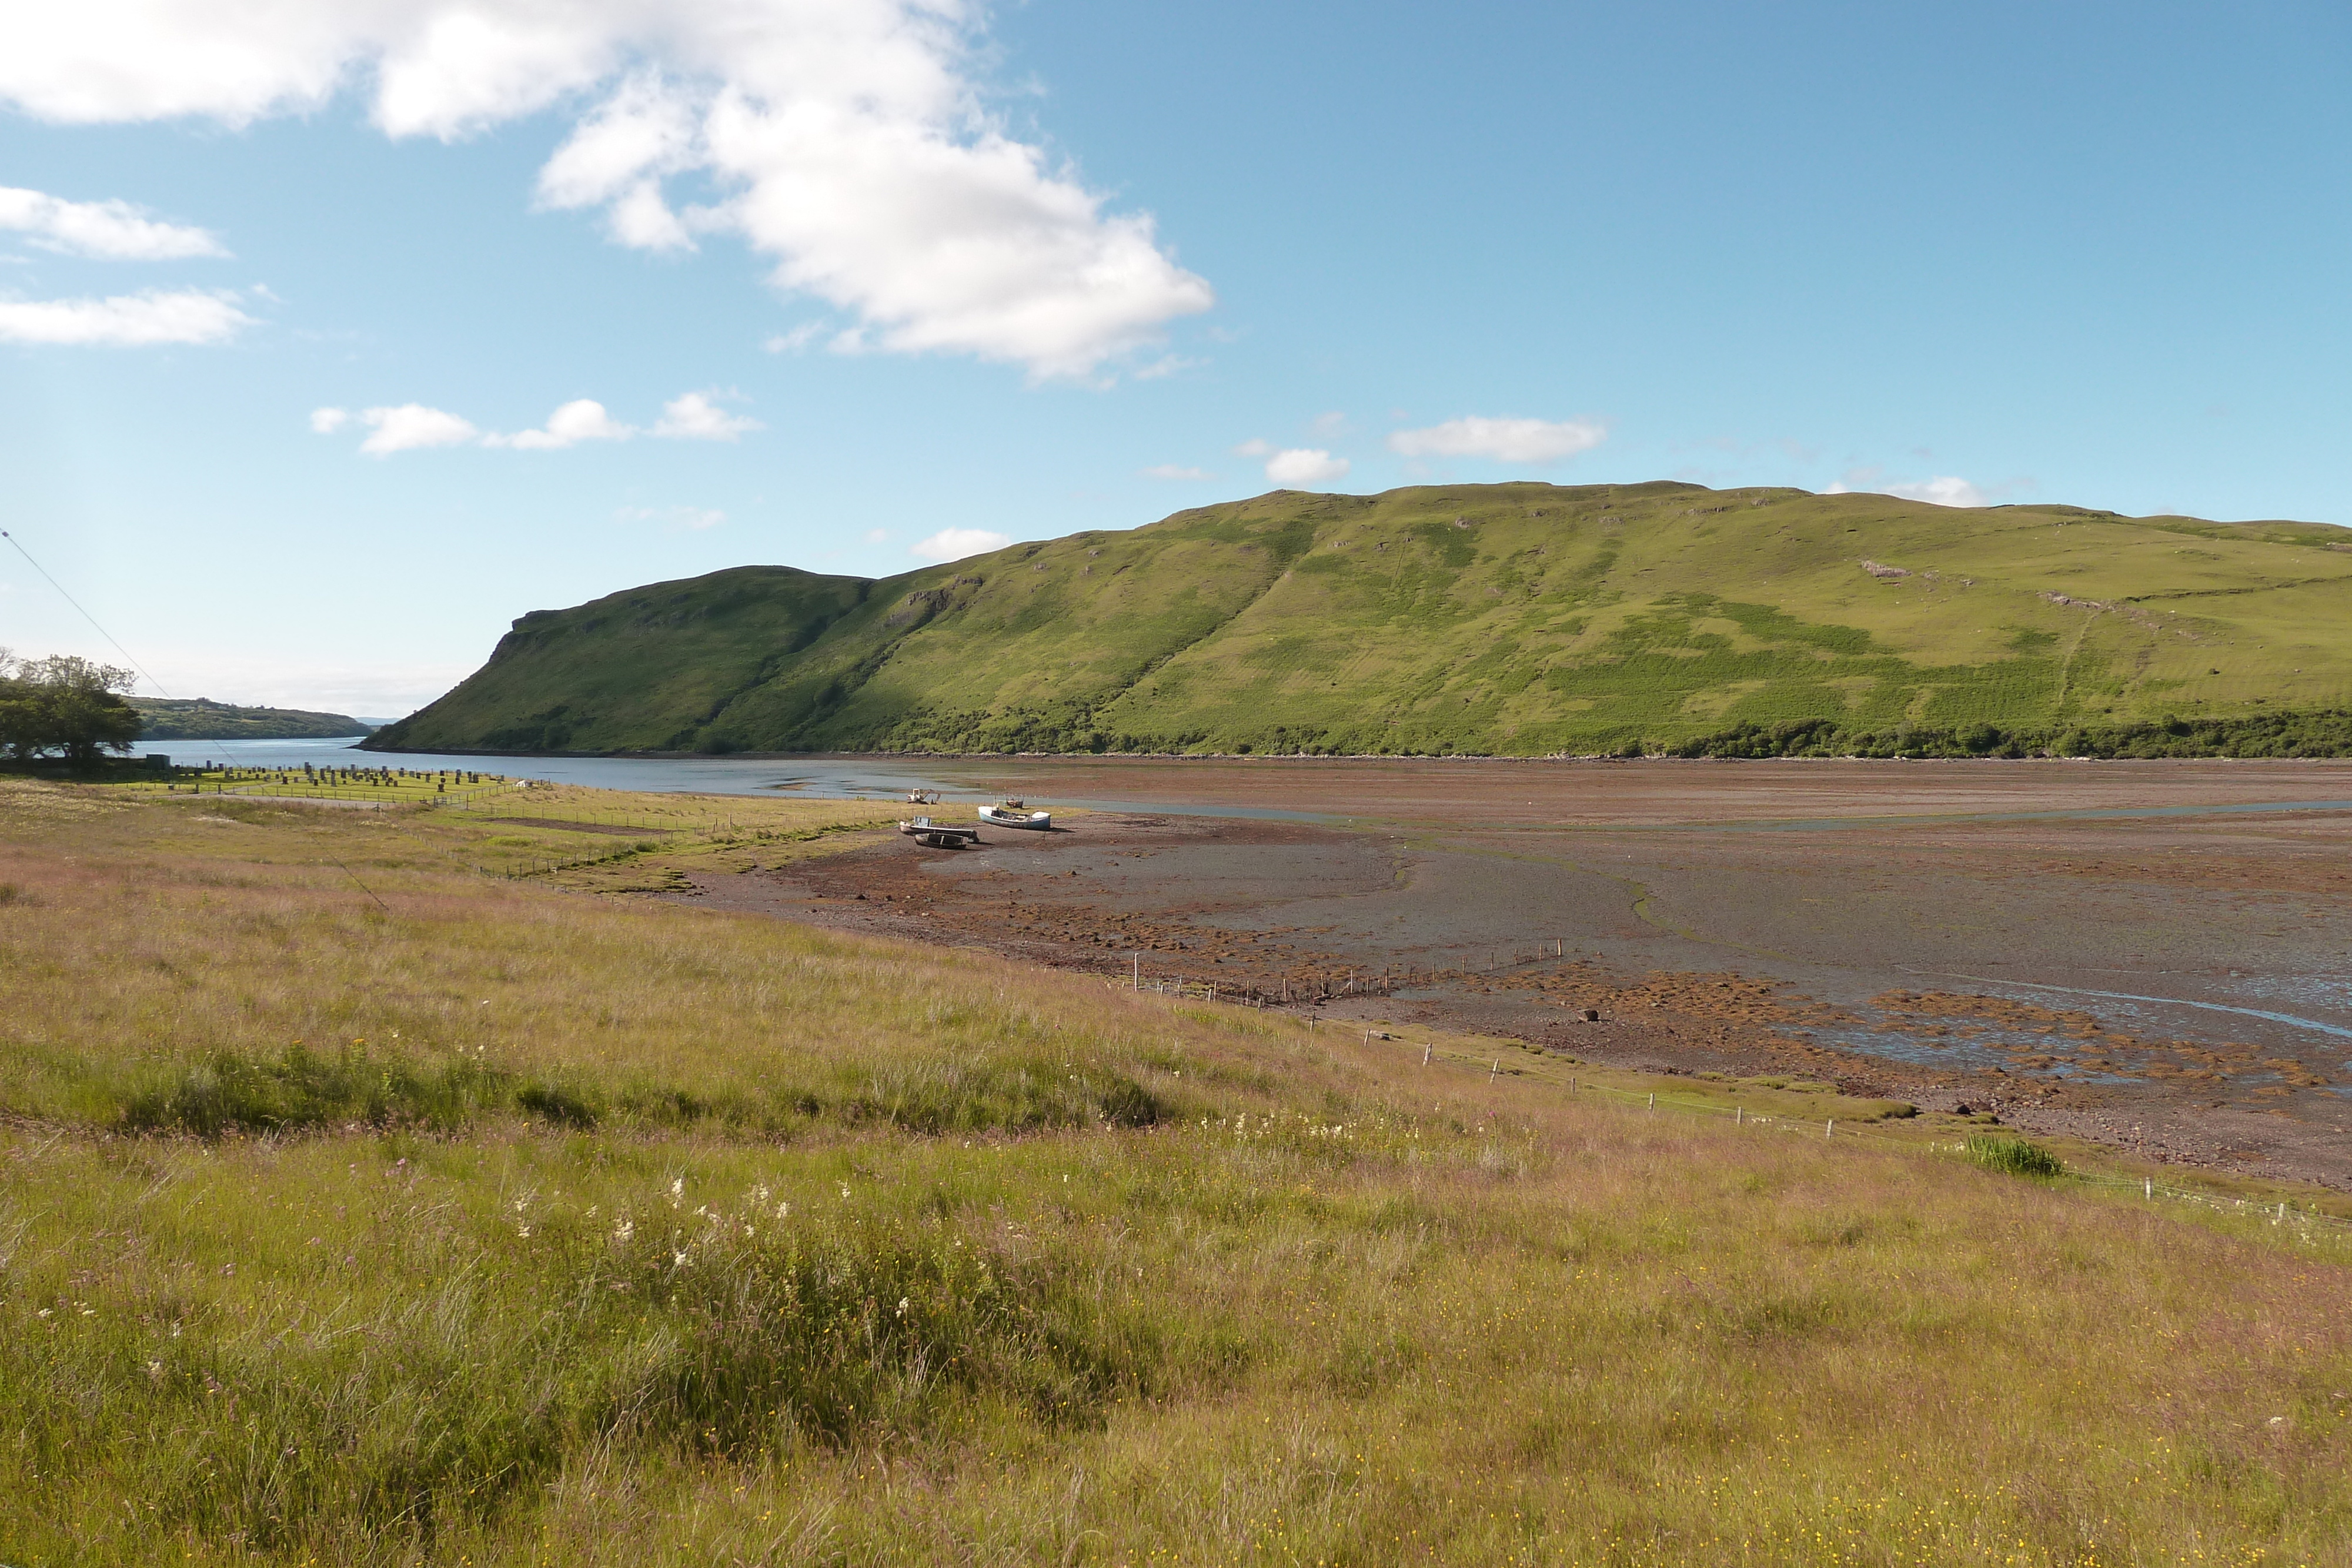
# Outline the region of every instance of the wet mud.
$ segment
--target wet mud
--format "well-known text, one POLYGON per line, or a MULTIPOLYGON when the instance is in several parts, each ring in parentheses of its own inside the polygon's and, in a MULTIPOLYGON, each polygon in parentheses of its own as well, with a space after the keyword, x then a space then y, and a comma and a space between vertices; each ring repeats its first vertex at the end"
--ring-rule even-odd
POLYGON ((698 877, 697 903, 996 951, 1031 961, 1263 1005, 1512 1036, 1606 1064, 1665 1072, 1803 1073, 1862 1092, 2096 1140, 2158 1159, 2352 1186, 2352 768, 2337 764, 2243 764, 1277 765, 1129 764, 1006 768, 1001 780, 1041 803, 1153 789, 1188 810, 1104 809, 1059 816, 1052 834, 991 829, 977 850, 926 850, 898 835, 784 869, 698 877), (1326 821, 1201 814, 1307 806, 1326 821))

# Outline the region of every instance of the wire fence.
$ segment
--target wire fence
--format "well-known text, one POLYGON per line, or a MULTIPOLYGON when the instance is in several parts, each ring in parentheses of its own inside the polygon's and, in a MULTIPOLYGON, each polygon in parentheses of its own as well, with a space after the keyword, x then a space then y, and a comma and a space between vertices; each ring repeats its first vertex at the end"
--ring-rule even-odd
MULTIPOLYGON (((1619 1087, 1570 1073, 1564 1086, 1571 1098, 1593 1098, 1622 1108, 1701 1117, 1768 1132, 1820 1138, 1827 1142, 1860 1143, 1902 1154, 1979 1163, 1968 1142, 1893 1137, 1834 1117, 1810 1118, 1781 1113, 1752 1113, 1745 1106, 1619 1087)), ((2152 1175, 2137 1177, 2063 1166, 2052 1184, 2189 1207, 2210 1214, 2264 1221, 2285 1229, 2305 1243, 2352 1249, 2352 1219, 2289 1199, 2250 1199, 2158 1182, 2152 1175)), ((1502 1054, 1475 1057, 1457 1050, 1441 1050, 1433 1040, 1412 1040, 1383 1030, 1363 1029, 1365 1043, 1384 1040, 1421 1050, 1424 1067, 1455 1064, 1485 1071, 1491 1082, 1507 1074, 1502 1054)), ((1159 992, 1195 1000, 1215 1000, 1212 985, 1195 984, 1190 988, 1159 992)), ((2021 1138, 2007 1129, 1979 1136, 2002 1141, 2021 1138)), ((1138 989, 1150 988, 1139 977, 1129 982, 1138 989)), ((1510 1069, 1507 1075, 1527 1077, 1524 1069, 1510 1069)), ((1557 1082, 1549 1073, 1533 1082, 1557 1082)), ((1319 1020, 1301 1019, 1312 1030, 1319 1020)), ((1353 1028, 1352 1020, 1328 1020, 1353 1028)))

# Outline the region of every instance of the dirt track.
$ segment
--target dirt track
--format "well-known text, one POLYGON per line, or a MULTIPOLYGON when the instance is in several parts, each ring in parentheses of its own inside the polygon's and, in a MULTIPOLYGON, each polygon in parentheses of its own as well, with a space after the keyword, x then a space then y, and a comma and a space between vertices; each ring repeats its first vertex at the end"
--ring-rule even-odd
POLYGON ((1329 812, 1350 825, 1111 810, 1063 818, 1069 830, 1045 835, 992 830, 982 851, 924 851, 897 837, 791 870, 705 879, 700 902, 992 948, 1055 966, 1169 977, 1344 1016, 1391 1017, 1532 1039, 1595 1061, 1664 1071, 1804 1071, 1938 1108, 1990 1105, 2009 1124, 2091 1136, 2157 1156, 2352 1186, 2352 805, 2287 810, 2235 808, 2352 801, 2352 768, 2340 764, 1023 763, 971 772, 973 787, 1014 788, 1041 801, 1145 796, 1173 808, 1329 812))

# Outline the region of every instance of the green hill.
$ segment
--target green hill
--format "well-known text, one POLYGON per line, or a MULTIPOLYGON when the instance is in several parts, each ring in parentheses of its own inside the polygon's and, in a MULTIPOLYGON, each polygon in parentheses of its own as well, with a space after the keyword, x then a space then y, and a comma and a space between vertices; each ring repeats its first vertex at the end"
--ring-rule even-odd
POLYGON ((520 618, 485 667, 436 704, 375 735, 374 747, 523 751, 1083 750, 1552 754, 1644 747, 1740 752, 1901 747, 2284 750, 2352 743, 2352 531, 2317 524, 2128 517, 2060 505, 1955 510, 1887 497, 1654 484, 1625 486, 1446 486, 1361 497, 1287 492, 1187 511, 1139 529, 1083 533, 875 581, 751 566, 520 618))
POLYGON ((142 717, 141 739, 257 739, 330 738, 366 735, 376 727, 347 715, 223 704, 205 699, 164 699, 132 697, 129 703, 142 717))

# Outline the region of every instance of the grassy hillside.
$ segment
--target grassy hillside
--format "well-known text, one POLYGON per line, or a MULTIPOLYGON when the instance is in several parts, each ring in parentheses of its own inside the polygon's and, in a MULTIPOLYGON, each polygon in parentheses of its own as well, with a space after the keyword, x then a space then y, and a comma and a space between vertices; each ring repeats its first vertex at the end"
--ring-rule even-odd
POLYGON ((2061 506, 1956 510, 1883 497, 1658 485, 1428 486, 1360 498, 1286 492, 1185 512, 1133 531, 1082 534, 872 582, 746 568, 523 617, 482 670, 445 698, 375 737, 383 747, 613 750, 953 749, 1554 753, 1691 744, 1709 737, 1830 725, 1846 733, 1983 728, 2026 733, 2329 709, 2352 705, 2352 533, 2322 525, 2127 517, 2061 506))
MULTIPOLYGON (((0 1555, 30 1564, 1245 1563, 1842 1563, 1944 1565, 2342 1562, 2352 1533, 2352 1330, 2344 1236, 2295 1212, 2214 1210, 1975 1167, 1949 1152, 1969 1129, 1931 1113, 1849 1136, 1869 1109, 1800 1085, 1658 1080, 1659 1109, 1568 1091, 1568 1064, 1486 1041, 1377 1041, 1247 1009, 1165 1001, 993 960, 675 905, 616 904, 470 870, 568 835, 562 824, 0 782, 0 1555), (1841 1120, 1835 1140, 1765 1119, 1795 1097, 1841 1120), (1746 1107, 1745 1122, 1675 1114, 1695 1094, 1746 1107)), ((856 806, 731 801, 727 831, 763 863, 856 806)), ((623 816, 698 809, 667 797, 607 802, 623 816)))
POLYGON ((248 739, 333 738, 366 735, 373 727, 347 715, 223 704, 205 699, 171 699, 135 697, 127 699, 142 718, 142 739, 248 739))

